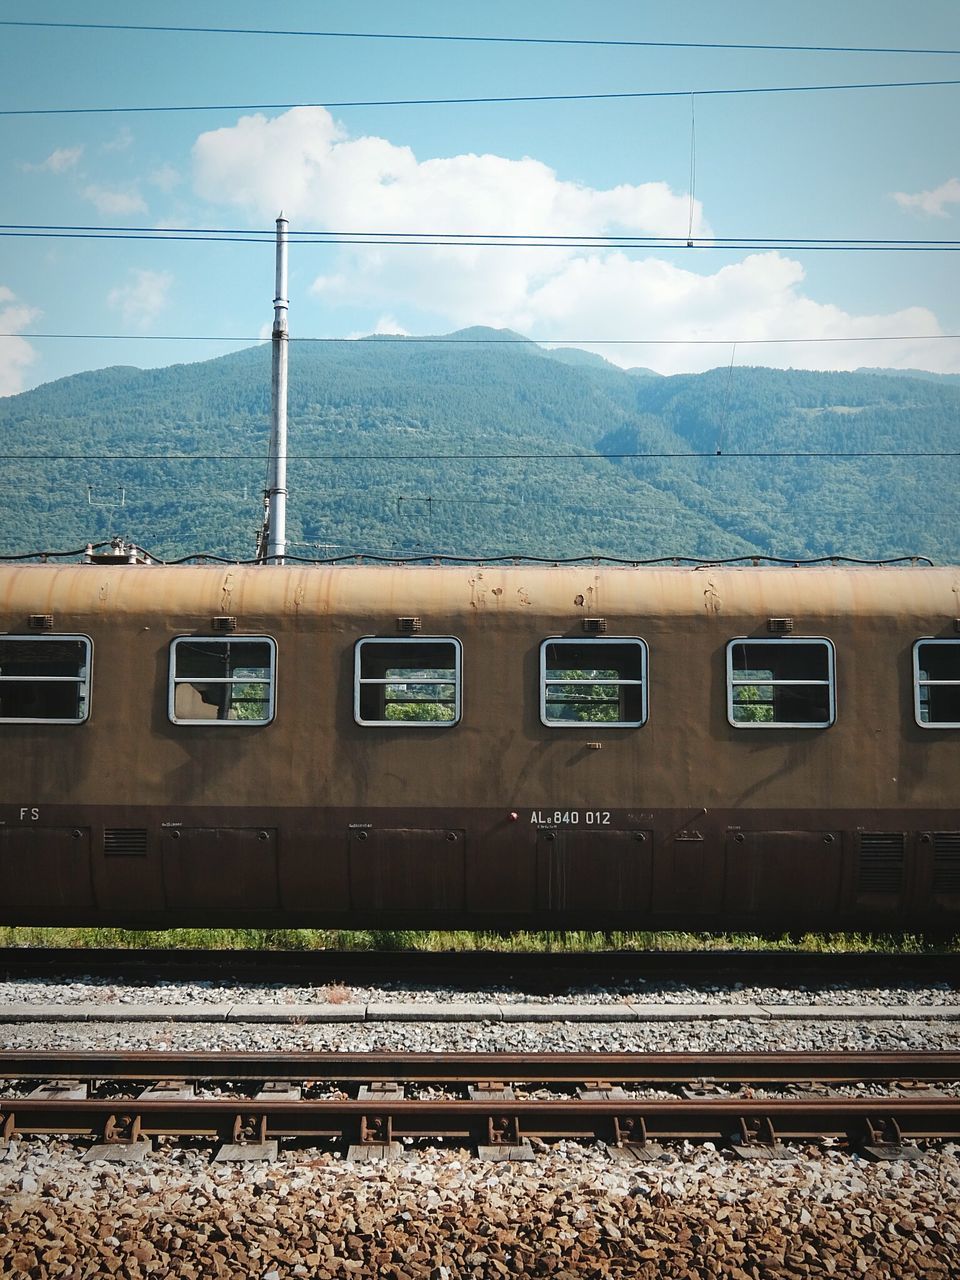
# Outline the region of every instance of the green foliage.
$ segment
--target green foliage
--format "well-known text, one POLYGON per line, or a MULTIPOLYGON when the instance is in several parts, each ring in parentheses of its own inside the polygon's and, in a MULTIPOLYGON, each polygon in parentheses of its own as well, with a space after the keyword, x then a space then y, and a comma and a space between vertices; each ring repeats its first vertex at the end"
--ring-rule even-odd
POLYGON ((408 700, 407 701, 388 703, 385 712, 385 719, 391 721, 441 722, 452 721, 456 713, 452 706, 437 702, 408 700))
POLYGON ((733 705, 733 716, 736 721, 744 723, 755 723, 772 721, 774 717, 773 695, 771 686, 744 685, 736 688, 733 705))
POLYGON ((103 948, 194 948, 256 950, 416 950, 429 951, 592 952, 608 950, 660 951, 783 950, 909 954, 928 952, 954 952, 960 950, 960 935, 946 942, 911 934, 827 934, 779 935, 601 931, 493 932, 389 930, 354 931, 294 929, 176 929, 156 932, 109 929, 1 927, 0 946, 103 948))
POLYGON ((552 680, 547 687, 546 709, 548 719, 592 723, 617 723, 621 718, 619 686, 615 682, 619 673, 615 670, 601 670, 587 671, 575 668, 547 671, 552 680), (605 680, 605 683, 557 683, 558 680, 574 682, 605 680))
MULTIPOLYGON (((378 341, 293 343, 290 362, 288 531, 291 555, 540 555, 549 559, 589 554, 641 559, 674 555, 719 558, 743 555, 888 557, 919 552, 948 563, 960 560, 960 527, 954 519, 957 461, 907 455, 948 450, 956 439, 960 386, 948 380, 869 373, 825 373, 745 368, 671 377, 624 371, 586 353, 550 353, 524 341, 491 341, 491 330, 467 330, 454 342, 378 341)), ((154 370, 113 368, 67 378, 0 402, 6 461, 0 522, 0 553, 76 548, 120 533, 168 560, 200 550, 248 560, 260 514, 269 426, 270 353, 265 344, 211 361, 154 370)))

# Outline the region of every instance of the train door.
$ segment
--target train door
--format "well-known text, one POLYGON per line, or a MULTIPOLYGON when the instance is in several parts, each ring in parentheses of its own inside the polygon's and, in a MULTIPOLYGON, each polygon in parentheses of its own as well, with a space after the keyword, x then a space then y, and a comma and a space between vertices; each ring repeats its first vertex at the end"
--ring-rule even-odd
POLYGON ((427 919, 435 915, 463 912, 466 904, 465 830, 458 828, 370 828, 350 829, 348 833, 348 855, 351 910, 361 915, 372 912, 381 917, 400 912, 427 919))

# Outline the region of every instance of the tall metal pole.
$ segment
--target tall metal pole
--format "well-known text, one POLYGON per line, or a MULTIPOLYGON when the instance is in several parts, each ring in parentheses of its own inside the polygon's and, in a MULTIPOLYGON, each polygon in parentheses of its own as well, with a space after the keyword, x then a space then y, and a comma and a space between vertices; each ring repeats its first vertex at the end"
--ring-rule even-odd
POLYGON ((272 337, 272 413, 269 487, 266 495, 269 502, 267 556, 275 563, 282 563, 286 548, 286 509, 288 342, 288 288, 287 243, 288 221, 282 215, 276 219, 276 280, 272 337))

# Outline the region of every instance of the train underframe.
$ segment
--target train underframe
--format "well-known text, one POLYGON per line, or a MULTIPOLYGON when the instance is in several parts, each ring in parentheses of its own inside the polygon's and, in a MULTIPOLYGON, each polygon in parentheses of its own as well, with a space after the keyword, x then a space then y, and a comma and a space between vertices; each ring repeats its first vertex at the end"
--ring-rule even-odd
POLYGON ((678 928, 703 931, 890 930, 955 931, 960 905, 960 811, 658 810, 461 809, 117 807, 31 806, 0 810, 0 921, 12 925, 108 925, 156 929, 185 926, 636 930, 678 928))

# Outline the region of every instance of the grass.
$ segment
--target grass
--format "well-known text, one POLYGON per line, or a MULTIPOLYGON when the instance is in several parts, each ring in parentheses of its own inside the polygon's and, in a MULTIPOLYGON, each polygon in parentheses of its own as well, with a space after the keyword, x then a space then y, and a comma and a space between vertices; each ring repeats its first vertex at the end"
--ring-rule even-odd
POLYGON ((296 929, 173 929, 161 931, 133 931, 109 928, 64 928, 0 927, 0 946, 14 947, 210 949, 237 950, 333 950, 585 952, 609 950, 630 951, 792 950, 832 953, 914 954, 941 951, 960 951, 960 937, 927 939, 915 934, 884 933, 814 934, 768 936, 752 934, 714 934, 675 932, 601 932, 575 931, 498 933, 494 932, 386 930, 351 931, 296 929))

